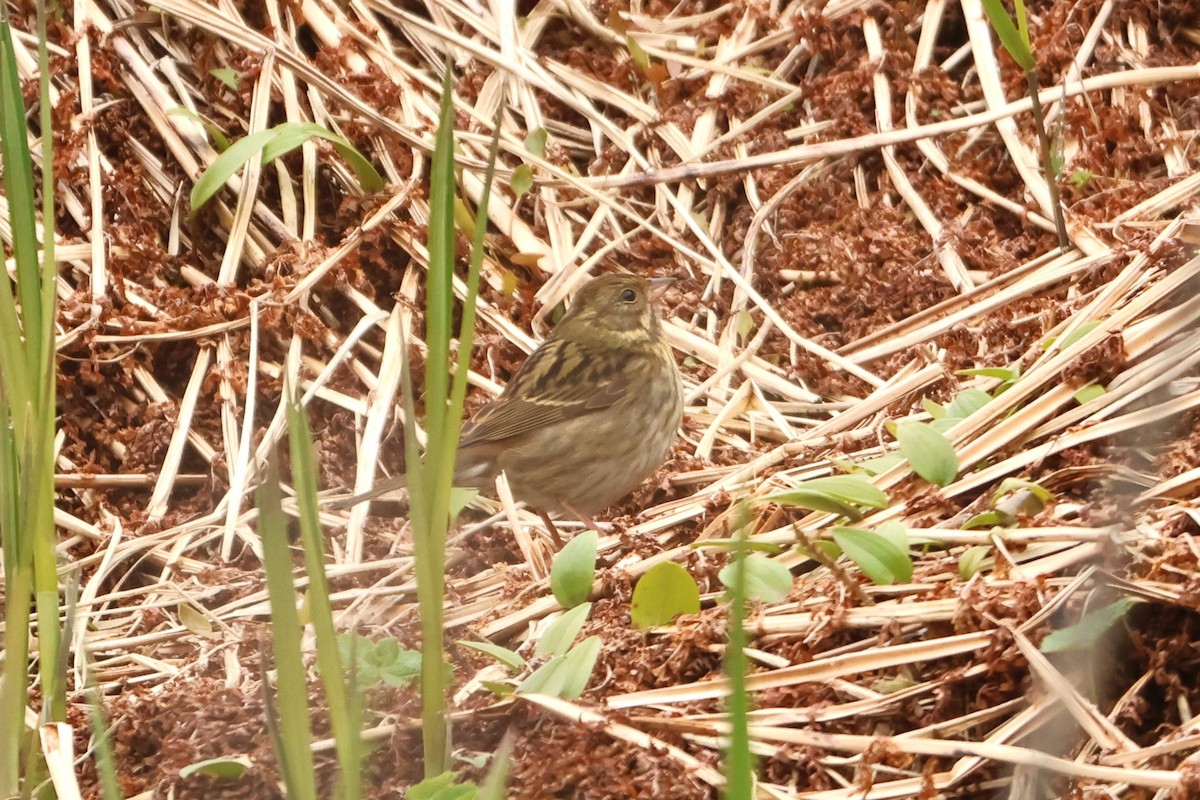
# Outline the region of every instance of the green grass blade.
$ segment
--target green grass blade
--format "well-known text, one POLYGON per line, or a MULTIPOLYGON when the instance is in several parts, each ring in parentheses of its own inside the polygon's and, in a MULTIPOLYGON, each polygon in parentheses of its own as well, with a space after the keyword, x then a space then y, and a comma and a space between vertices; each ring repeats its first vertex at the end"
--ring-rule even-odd
POLYGON ((105 718, 100 694, 95 687, 91 669, 90 657, 84 654, 87 679, 86 703, 94 746, 94 758, 101 797, 105 800, 123 800, 124 796, 119 782, 116 758, 112 745, 110 728, 105 718))
POLYGON ((27 335, 36 346, 43 375, 48 379, 43 385, 50 385, 51 393, 46 399, 53 399, 53 389, 56 367, 54 360, 54 323, 56 306, 55 213, 54 145, 53 106, 50 90, 50 76, 47 28, 47 4, 41 1, 38 6, 39 115, 39 120, 42 133, 42 216, 44 227, 44 240, 42 244, 40 279, 40 319, 30 329, 31 321, 26 319, 27 335))
POLYGON ((219 155, 197 180, 189 196, 191 214, 196 214, 225 184, 228 180, 252 158, 260 155, 264 147, 278 134, 273 130, 261 130, 248 135, 240 139, 219 155))
MULTIPOLYGON (((31 157, 28 146, 24 107, 8 16, 7 3, 0 6, 0 153, 3 157, 3 177, 5 194, 8 199, 18 280, 22 288, 22 304, 27 308, 35 308, 39 305, 24 294, 37 283, 24 280, 30 269, 30 254, 37 251, 31 157)), ((29 397, 28 363, 22 350, 23 331, 11 285, 8 280, 0 280, 0 377, 6 397, 12 408, 22 408, 29 397)), ((24 439, 24 430, 16 428, 17 440, 24 439)), ((14 425, 20 425, 21 421, 13 418, 14 425)))
POLYGON ((337 633, 334 624, 324 560, 324 541, 318 517, 317 492, 317 472, 311 432, 305 412, 296 402, 290 402, 286 410, 294 487, 299 505, 299 525, 309 583, 308 590, 308 603, 316 640, 318 674, 321 678, 332 728, 340 774, 340 797, 356 800, 361 796, 361 781, 359 776, 361 723, 358 704, 347 690, 344 666, 339 653, 337 633))
POLYGON ((508 781, 511 764, 511 760, 515 744, 514 736, 510 732, 504 736, 494 754, 486 777, 478 792, 477 800, 504 800, 508 795, 508 781))
POLYGON ((476 316, 476 301, 484 250, 484 242, 488 222, 487 211, 494 178, 501 126, 499 112, 493 124, 493 132, 480 200, 477 209, 472 234, 472 245, 469 258, 466 296, 464 301, 459 336, 459 343, 448 417, 450 425, 454 427, 454 440, 458 441, 468 382, 468 376, 473 345, 476 316))
POLYGON ((290 552, 287 539, 286 520, 282 511, 278 469, 273 459, 268 459, 264 482, 258 487, 259 530, 263 544, 265 573, 271 611, 271 629, 275 664, 281 750, 279 754, 288 788, 287 796, 293 800, 317 800, 313 757, 311 751, 312 739, 308 710, 308 694, 301 648, 301 626, 297 610, 290 552))
POLYGON ((447 413, 446 401, 449 397, 449 352, 453 296, 453 277, 455 264, 454 185, 453 89, 450 65, 446 64, 439 120, 431 166, 430 215, 428 234, 429 270, 426 285, 426 338, 428 349, 426 364, 426 424, 430 439, 429 465, 431 473, 436 475, 447 458, 453 456, 453 442, 443 442, 447 413))
POLYGON ((29 673, 30 598, 34 598, 41 623, 37 628, 43 720, 58 721, 65 719, 65 664, 61 646, 56 540, 53 524, 54 342, 55 276, 53 250, 53 127, 50 115, 48 53, 45 43, 46 11, 39 5, 39 77, 41 101, 43 211, 48 221, 46 251, 40 251, 36 226, 37 201, 28 126, 6 5, 0 8, 0 155, 11 228, 16 287, 15 293, 7 277, 0 277, 0 501, 0 546, 4 551, 5 634, 3 676, 0 680, 0 796, 30 794, 43 772, 34 740, 24 729, 29 673))
MULTIPOLYGON (((741 546, 734 551, 732 578, 729 584, 729 619, 727 631, 728 642, 723 666, 730 684, 726 704, 730 726, 730 740, 724 752, 724 770, 727 782, 724 796, 732 800, 751 800, 754 796, 754 760, 751 752, 748 727, 750 702, 746 687, 746 677, 749 665, 745 652, 747 638, 744 626, 747 600, 746 587, 748 581, 746 559, 749 550, 741 546)), ((737 542, 744 545, 746 538, 747 510, 744 506, 738 510, 737 542)))
MULTIPOLYGON (((449 521, 449 497, 457 440, 447 426, 447 403, 449 399, 449 353, 452 306, 452 282, 455 264, 454 231, 454 151, 451 70, 447 63, 431 170, 430 217, 427 242, 430 261, 426 286, 426 339, 428 350, 425 367, 426 426, 429 438, 421 485, 410 485, 418 592, 422 630, 422 668, 421 673, 422 725, 426 778, 446 771, 448 752, 448 733, 445 720, 446 684, 444 671, 443 574, 444 553, 449 521)), ((409 474, 420 470, 419 464, 409 460, 409 474)), ((411 408, 411 391, 406 385, 406 407, 411 408)), ((416 439, 406 435, 406 447, 416 439)))
POLYGON ((1008 52, 1021 69, 1026 72, 1036 69, 1036 63, 1028 44, 1027 31, 1024 38, 1000 0, 982 0, 984 9, 989 21, 1001 44, 1008 52))
POLYGON ((1024 0, 1014 0, 1014 9, 1019 35, 1027 50, 1032 52, 1032 48, 1028 25, 1028 15, 1024 0))

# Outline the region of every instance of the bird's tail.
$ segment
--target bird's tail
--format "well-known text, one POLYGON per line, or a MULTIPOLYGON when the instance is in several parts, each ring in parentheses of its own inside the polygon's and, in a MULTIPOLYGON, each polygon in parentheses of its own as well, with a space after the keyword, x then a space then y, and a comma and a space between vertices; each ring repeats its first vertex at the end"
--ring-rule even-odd
POLYGON ((398 499, 389 496, 406 488, 407 480, 405 473, 401 473, 382 480, 366 491, 346 497, 334 500, 327 507, 331 510, 343 510, 348 509, 363 502, 381 500, 387 500, 398 499))

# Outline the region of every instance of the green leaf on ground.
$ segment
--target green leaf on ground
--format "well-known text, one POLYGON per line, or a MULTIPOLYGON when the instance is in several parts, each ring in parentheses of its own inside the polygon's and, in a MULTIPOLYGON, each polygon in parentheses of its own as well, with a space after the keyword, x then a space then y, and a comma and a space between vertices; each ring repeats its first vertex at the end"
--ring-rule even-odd
POLYGON ((968 580, 982 569, 991 553, 991 546, 976 545, 968 548, 959 558, 958 567, 959 576, 963 581, 968 580))
POLYGON ((180 778, 185 779, 194 774, 200 774, 220 779, 233 780, 241 777, 253 764, 250 758, 245 756, 237 756, 235 757, 223 757, 204 760, 190 764, 180 769, 180 778))
MULTIPOLYGON (((743 588, 743 597, 767 603, 778 602, 786 598, 792 589, 793 579, 790 570, 779 562, 760 553, 749 553, 745 557, 745 574, 746 584, 743 588)), ((722 568, 718 575, 719 580, 728 588, 732 588, 729 583, 736 577, 736 565, 732 563, 722 568)))
POLYGON ((529 192, 533 185, 533 173, 531 167, 526 164, 520 164, 513 171, 510 181, 510 185, 514 193, 517 197, 521 197, 529 192))
POLYGON ((833 539, 847 557, 853 561, 874 584, 881 585, 888 585, 899 582, 911 581, 913 568, 911 560, 907 553, 890 540, 872 531, 849 527, 834 527, 832 533, 833 539))
POLYGON ((548 139, 548 132, 544 127, 540 127, 528 133, 524 140, 524 145, 527 151, 540 158, 544 158, 546 154, 546 147, 548 139))
POLYGON ((924 423, 912 421, 898 423, 895 434, 901 454, 906 458, 916 473, 924 479, 939 486, 946 486, 954 480, 958 471, 958 460, 953 446, 945 436, 924 423))
POLYGON ((592 635, 564 655, 556 656, 539 668, 521 683, 516 690, 516 694, 543 694, 570 699, 576 699, 581 695, 589 680, 600 650, 600 638, 592 635))
POLYGON ((591 593, 594 578, 598 544, 598 534, 594 531, 589 530, 575 537, 568 542, 554 559, 551 569, 550 580, 551 589, 555 597, 564 608, 571 608, 585 602, 591 593))
POLYGON ((674 562, 663 562, 652 567, 639 579, 632 596, 630 608, 631 618, 634 624, 643 629, 667 624, 680 614, 694 614, 700 610, 700 593, 695 581, 685 568, 674 562))
POLYGON ((1040 649, 1043 653, 1048 653, 1089 649, 1139 601, 1131 597, 1124 597, 1106 606, 1087 613, 1075 624, 1052 632, 1043 639, 1040 649))
POLYGON ((534 651, 539 655, 563 655, 568 651, 586 621, 591 608, 591 603, 585 602, 566 611, 549 625, 539 640, 534 651))
POLYGON ((860 517, 862 508, 878 509, 885 508, 888 503, 888 495, 860 475, 835 475, 806 481, 796 488, 767 495, 765 501, 843 515, 855 519, 860 517))
POLYGON ((479 642, 460 640, 458 644, 489 656, 513 670, 521 669, 525 664, 525 660, 516 652, 490 642, 479 642))
POLYGON ((455 783, 457 775, 452 771, 447 771, 425 779, 409 788, 405 794, 405 800, 475 800, 478 790, 474 784, 468 783, 459 784, 455 783))

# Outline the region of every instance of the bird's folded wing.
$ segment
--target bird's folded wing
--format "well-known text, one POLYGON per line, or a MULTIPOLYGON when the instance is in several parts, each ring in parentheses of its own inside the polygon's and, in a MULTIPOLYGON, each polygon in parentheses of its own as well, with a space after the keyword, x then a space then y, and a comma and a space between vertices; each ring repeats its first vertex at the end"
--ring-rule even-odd
POLYGON ((501 440, 611 406, 627 392, 629 383, 620 367, 595 356, 595 352, 577 342, 547 341, 525 363, 508 384, 503 395, 485 406, 463 429, 460 447, 501 440))

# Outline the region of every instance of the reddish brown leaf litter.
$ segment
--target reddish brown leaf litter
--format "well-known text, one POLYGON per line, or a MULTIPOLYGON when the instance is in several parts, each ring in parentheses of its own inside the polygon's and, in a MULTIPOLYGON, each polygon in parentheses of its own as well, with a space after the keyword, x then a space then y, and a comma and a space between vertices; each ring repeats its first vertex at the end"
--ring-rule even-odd
MULTIPOLYGON (((259 649, 265 597, 251 494, 289 371, 308 402, 324 489, 356 485, 360 450, 382 442, 378 463, 392 473, 404 467, 393 409, 374 417, 390 310, 413 314, 407 352, 420 365, 429 161, 437 79, 448 55, 456 76, 461 200, 472 207, 494 109, 504 107, 501 177, 488 231, 470 411, 512 375, 582 274, 624 269, 677 279, 660 304, 686 380, 689 413, 667 466, 605 516, 615 535, 601 547, 598 595, 583 633, 603 642, 588 690, 568 709, 494 697, 480 681, 517 680, 477 653, 453 646, 457 766, 476 779, 506 730, 515 736, 514 797, 714 797, 725 615, 718 575, 728 553, 691 543, 732 536, 737 504, 894 451, 892 424, 978 388, 990 403, 947 433, 960 457, 955 482, 935 488, 902 467, 872 478, 892 504, 858 526, 900 520, 915 538, 911 584, 876 588, 845 558, 832 570, 787 546, 829 539, 833 518, 757 502, 750 515, 756 538, 782 547, 796 581, 786 600, 752 607, 753 668, 763 787, 772 797, 1035 796, 1150 798, 1162 787, 1183 798, 1196 781, 1189 709, 1197 705, 1196 407, 1194 206, 1198 3, 1054 2, 1032 9, 1030 31, 1063 157, 1061 184, 1072 248, 1058 256, 1028 111, 983 118, 996 95, 1018 103, 1026 80, 1006 53, 993 54, 976 3, 785 6, 596 2, 563 8, 526 4, 511 30, 472 4, 411 4, 386 11, 330 2, 216 6, 167 0, 155 25, 108 1, 51 25, 61 287, 59 386, 63 532, 80 586, 96 591, 87 636, 114 729, 119 775, 128 796, 272 797, 278 777, 263 719, 259 649), (188 208, 187 192, 217 154, 212 135, 177 108, 194 110, 232 140, 283 122, 316 122, 341 132, 387 176, 388 189, 368 197, 326 141, 263 166, 253 198, 234 180, 201 210, 188 208), (1053 694, 1022 648, 1125 591, 1145 600, 1101 640, 1088 673, 1061 655, 1050 662, 1081 694, 1074 706, 1053 694), (638 631, 629 620, 629 597, 649 561, 678 561, 706 593, 702 611, 660 631, 638 631), (1010 476, 1041 483, 1054 497, 1012 530, 969 528, 1010 476), (256 765, 239 782, 179 778, 179 768, 202 758, 242 754, 256 765), (879 140, 882 115, 895 127, 950 125, 922 139, 879 140), (518 199, 505 181, 523 163, 534 169, 535 187, 518 199), (984 367, 1009 369, 1013 385, 960 372, 984 367), (184 624, 182 605, 201 607, 218 625, 184 624), (535 130, 546 131, 545 162, 526 155, 535 130), (1081 407, 1074 393, 1095 382, 1107 391, 1081 407), (976 574, 959 571, 977 547, 987 551, 976 574), (619 190, 601 180, 658 174, 619 190), (1098 84, 1078 95, 1070 71, 1098 84), (452 28, 453 36, 432 35, 416 21, 452 28), (1063 760, 1028 767, 1037 750, 1063 760)), ((535 551, 547 540, 503 521, 452 539, 447 608, 453 640, 489 639, 544 664, 533 648, 554 608, 535 551)), ((411 569, 412 533, 401 517, 329 525, 328 556, 341 624, 363 635, 420 647, 411 569)), ((397 724, 366 766, 370 798, 399 797, 422 774, 413 689, 370 691, 367 725, 397 724)), ((310 690, 320 737, 328 734, 316 680, 310 690)), ((14 24, 29 31, 34 4, 18 3, 14 24)), ((334 772, 325 755, 317 759, 326 789, 334 772)), ((84 768, 85 793, 98 796, 93 770, 84 768)), ((496 509, 467 512, 464 530, 496 509)))

